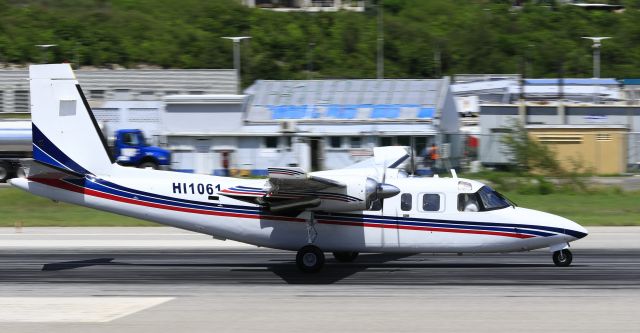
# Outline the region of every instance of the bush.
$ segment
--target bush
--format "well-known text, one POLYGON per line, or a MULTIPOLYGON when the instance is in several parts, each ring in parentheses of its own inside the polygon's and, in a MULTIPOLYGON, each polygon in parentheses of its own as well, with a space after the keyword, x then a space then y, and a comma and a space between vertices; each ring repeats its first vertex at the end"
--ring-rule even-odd
POLYGON ((527 130, 520 122, 514 121, 509 127, 504 129, 509 132, 502 137, 501 141, 508 148, 505 152, 509 157, 510 161, 516 166, 518 172, 528 173, 532 172, 555 176, 564 176, 568 173, 560 166, 554 152, 545 145, 535 140, 531 139, 527 130))

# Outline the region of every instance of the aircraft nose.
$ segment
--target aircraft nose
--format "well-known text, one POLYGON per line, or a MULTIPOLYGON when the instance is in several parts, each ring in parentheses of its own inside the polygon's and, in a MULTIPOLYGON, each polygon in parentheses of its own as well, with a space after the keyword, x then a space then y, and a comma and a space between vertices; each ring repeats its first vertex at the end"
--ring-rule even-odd
POLYGON ((588 234, 588 230, 582 226, 577 223, 571 221, 570 225, 565 228, 567 234, 578 239, 585 238, 588 234))

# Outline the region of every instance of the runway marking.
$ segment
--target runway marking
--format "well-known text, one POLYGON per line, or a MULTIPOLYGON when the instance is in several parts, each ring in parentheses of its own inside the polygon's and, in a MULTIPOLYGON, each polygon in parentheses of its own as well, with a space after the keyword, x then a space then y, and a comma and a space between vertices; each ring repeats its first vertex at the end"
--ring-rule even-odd
POLYGON ((0 297, 0 318, 0 322, 7 323, 21 322, 26 323, 49 322, 79 322, 90 323, 107 322, 171 301, 174 297, 0 297))

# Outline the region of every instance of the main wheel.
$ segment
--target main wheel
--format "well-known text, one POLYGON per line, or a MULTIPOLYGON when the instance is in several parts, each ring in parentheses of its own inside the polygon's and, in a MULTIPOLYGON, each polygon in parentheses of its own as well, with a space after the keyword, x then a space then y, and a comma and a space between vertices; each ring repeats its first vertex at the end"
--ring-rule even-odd
POLYGON ((340 262, 350 262, 354 261, 357 257, 359 253, 357 252, 333 252, 333 255, 336 260, 340 262))
POLYGON ((7 163, 1 162, 0 163, 0 182, 2 182, 6 181, 9 177, 9 173, 10 169, 7 163))
POLYGON ((138 168, 145 169, 159 169, 158 165, 156 163, 152 162, 142 162, 138 167, 138 168))
POLYGON ((566 249, 562 250, 553 252, 553 261, 556 266, 562 267, 566 267, 570 265, 572 261, 572 254, 570 250, 566 249))
POLYGON ((296 260, 297 265, 300 270, 306 273, 314 273, 320 271, 324 265, 325 259, 324 254, 317 246, 311 245, 306 245, 300 249, 297 253, 296 260))

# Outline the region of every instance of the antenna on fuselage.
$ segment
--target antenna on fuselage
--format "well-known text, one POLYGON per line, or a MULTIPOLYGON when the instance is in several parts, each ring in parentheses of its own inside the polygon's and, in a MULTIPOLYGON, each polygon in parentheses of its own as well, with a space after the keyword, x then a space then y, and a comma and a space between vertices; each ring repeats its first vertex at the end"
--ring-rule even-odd
POLYGON ((414 176, 415 174, 415 138, 416 137, 412 136, 410 138, 410 171, 410 176, 414 176))
POLYGON ((456 169, 451 168, 453 169, 450 169, 451 173, 453 178, 456 179, 458 178, 457 173, 455 170, 456 169))

